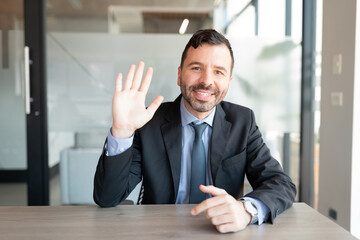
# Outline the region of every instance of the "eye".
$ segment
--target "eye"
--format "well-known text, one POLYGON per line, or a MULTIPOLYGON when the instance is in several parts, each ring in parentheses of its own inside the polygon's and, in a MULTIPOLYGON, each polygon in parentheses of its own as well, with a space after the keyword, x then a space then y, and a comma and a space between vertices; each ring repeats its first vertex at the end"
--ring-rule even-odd
POLYGON ((200 67, 194 66, 196 67, 191 68, 193 69, 191 70, 200 71, 200 67))
POLYGON ((224 75, 224 73, 222 71, 218 70, 217 71, 216 69, 215 74, 220 75, 224 75))

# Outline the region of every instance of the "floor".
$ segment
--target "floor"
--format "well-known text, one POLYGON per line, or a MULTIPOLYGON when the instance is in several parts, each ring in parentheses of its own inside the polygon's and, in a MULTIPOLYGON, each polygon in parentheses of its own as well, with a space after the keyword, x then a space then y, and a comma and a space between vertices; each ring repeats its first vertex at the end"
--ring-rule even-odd
MULTIPOLYGON (((0 206, 26 206, 27 204, 27 187, 25 183, 0 183, 0 206)), ((60 181, 60 180, 59 176, 55 176, 50 182, 50 205, 61 205, 60 181)))

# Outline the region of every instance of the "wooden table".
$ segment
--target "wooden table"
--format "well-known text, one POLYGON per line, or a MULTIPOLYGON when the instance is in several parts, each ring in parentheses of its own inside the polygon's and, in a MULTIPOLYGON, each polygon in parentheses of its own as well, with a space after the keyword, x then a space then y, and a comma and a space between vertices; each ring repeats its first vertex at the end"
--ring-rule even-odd
POLYGON ((225 234, 218 233, 203 214, 195 217, 190 215, 191 205, 120 205, 114 208, 102 209, 96 206, 67 206, 19 207, 0 207, 0 240, 27 239, 31 240, 54 239, 152 239, 222 239, 272 239, 276 240, 287 239, 316 239, 320 240, 343 239, 357 239, 348 232, 342 228, 303 203, 295 203, 293 207, 277 217, 275 224, 251 225, 241 232, 225 234))

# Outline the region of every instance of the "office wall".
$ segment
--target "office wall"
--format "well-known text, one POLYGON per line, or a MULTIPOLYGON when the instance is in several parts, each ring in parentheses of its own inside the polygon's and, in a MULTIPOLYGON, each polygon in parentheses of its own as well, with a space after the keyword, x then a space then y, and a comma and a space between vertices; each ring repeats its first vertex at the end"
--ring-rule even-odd
MULTIPOLYGON (((327 216, 332 215, 335 221, 346 229, 351 230, 354 235, 356 220, 359 227, 359 211, 355 205, 356 195, 360 186, 359 180, 354 178, 359 171, 359 168, 355 169, 354 167, 359 164, 359 153, 358 155, 359 143, 358 138, 354 138, 355 134, 354 129, 358 129, 359 119, 354 119, 354 113, 359 110, 354 108, 359 106, 356 101, 355 96, 360 94, 355 87, 359 82, 359 76, 355 76, 355 69, 359 69, 359 62, 355 62, 355 53, 356 47, 360 47, 359 40, 356 41, 355 35, 357 10, 356 12, 356 0, 343 1, 333 0, 327 0, 323 2, 323 24, 322 59, 321 100, 320 154, 319 204, 319 211, 327 216), (357 220, 352 219, 357 213, 357 220)), ((357 195, 357 205, 360 202, 357 195)))

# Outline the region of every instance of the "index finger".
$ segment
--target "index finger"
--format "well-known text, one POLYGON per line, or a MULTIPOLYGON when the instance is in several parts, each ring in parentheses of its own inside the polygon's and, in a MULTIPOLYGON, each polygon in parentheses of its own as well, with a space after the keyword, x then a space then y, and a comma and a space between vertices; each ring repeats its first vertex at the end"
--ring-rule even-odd
POLYGON ((122 73, 118 73, 118 74, 115 84, 115 91, 121 91, 122 89, 122 73))
POLYGON ((213 207, 223 204, 225 201, 224 197, 220 195, 220 196, 213 197, 205 200, 201 202, 201 203, 197 205, 193 208, 191 210, 191 214, 193 215, 197 215, 213 207))
POLYGON ((205 211, 208 209, 218 205, 224 203, 224 198, 218 196, 226 195, 227 193, 224 189, 218 188, 214 186, 210 185, 207 186, 201 185, 200 184, 199 188, 202 192, 210 194, 215 197, 207 199, 202 202, 196 206, 191 210, 191 214, 193 215, 197 215, 204 211, 205 211))
POLYGON ((214 196, 223 195, 228 193, 223 189, 216 187, 212 185, 204 186, 206 185, 200 185, 199 188, 202 192, 210 194, 214 196))

